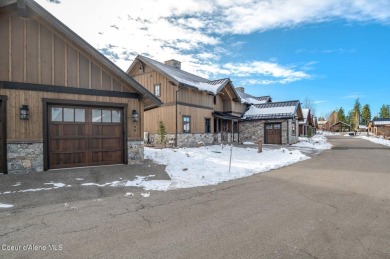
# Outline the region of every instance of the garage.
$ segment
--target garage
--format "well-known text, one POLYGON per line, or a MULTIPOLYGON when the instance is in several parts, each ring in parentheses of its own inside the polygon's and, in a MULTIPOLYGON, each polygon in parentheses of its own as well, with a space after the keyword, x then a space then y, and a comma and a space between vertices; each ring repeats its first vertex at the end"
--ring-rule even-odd
POLYGON ((274 123, 270 124, 265 124, 265 144, 282 144, 281 133, 281 123, 274 123))
POLYGON ((125 163, 124 140, 125 125, 124 120, 124 109, 113 107, 96 107, 69 105, 49 104, 47 110, 47 126, 48 169, 91 166, 103 165, 120 164, 125 163))

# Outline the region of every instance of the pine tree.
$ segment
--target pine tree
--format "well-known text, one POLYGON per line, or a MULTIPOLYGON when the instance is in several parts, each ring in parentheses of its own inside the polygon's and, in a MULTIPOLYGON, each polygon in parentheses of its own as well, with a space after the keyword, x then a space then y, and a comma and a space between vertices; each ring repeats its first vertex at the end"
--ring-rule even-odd
POLYGON ((337 113, 337 117, 338 121, 345 122, 346 118, 345 117, 345 113, 343 108, 341 106, 337 113))
POLYGON ((354 107, 353 110, 353 119, 352 117, 354 124, 353 122, 354 126, 353 128, 358 128, 359 124, 360 124, 361 110, 361 105, 358 97, 355 101, 354 107))
POLYGON ((167 134, 165 126, 163 122, 164 121, 159 121, 159 126, 157 132, 157 133, 160 137, 160 143, 162 144, 164 141, 166 133, 167 134))
POLYGON ((390 118, 390 105, 384 105, 380 108, 379 117, 382 118, 390 118))
POLYGON ((365 125, 369 124, 368 123, 371 119, 371 113, 369 104, 367 104, 363 106, 362 111, 362 118, 365 125))

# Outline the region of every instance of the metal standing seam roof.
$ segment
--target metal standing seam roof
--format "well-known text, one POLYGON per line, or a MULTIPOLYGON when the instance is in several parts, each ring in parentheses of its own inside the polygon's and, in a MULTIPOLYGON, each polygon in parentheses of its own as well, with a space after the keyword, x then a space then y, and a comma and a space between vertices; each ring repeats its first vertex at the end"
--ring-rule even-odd
MULTIPOLYGON (((128 75, 121 69, 112 62, 101 53, 93 47, 87 42, 59 20, 36 2, 32 0, 23 0, 21 2, 34 12, 44 19, 44 21, 48 23, 70 40, 94 57, 99 62, 105 66, 120 78, 133 87, 137 91, 141 94, 149 99, 156 107, 162 105, 161 101, 145 88, 140 84, 128 75)), ((19 4, 18 0, 9 0, 0 2, 0 7, 15 4, 19 4)))
POLYGON ((380 125, 378 126, 386 125, 390 125, 390 118, 376 118, 371 121, 374 122, 375 125, 380 125))
POLYGON ((262 104, 252 105, 249 107, 242 117, 243 119, 248 120, 271 119, 276 119, 293 118, 300 104, 301 103, 297 100, 293 101, 279 102, 271 102, 262 104))

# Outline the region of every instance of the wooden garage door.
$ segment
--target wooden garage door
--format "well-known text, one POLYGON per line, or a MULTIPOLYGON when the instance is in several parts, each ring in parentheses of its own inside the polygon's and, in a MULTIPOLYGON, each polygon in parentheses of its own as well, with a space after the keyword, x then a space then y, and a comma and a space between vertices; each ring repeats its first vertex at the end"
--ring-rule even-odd
POLYGON ((48 110, 48 165, 50 169, 101 165, 116 164, 124 163, 123 109, 113 108, 86 107, 49 105, 48 110))
POLYGON ((281 124, 279 123, 274 123, 270 124, 265 124, 265 144, 281 144, 281 124))

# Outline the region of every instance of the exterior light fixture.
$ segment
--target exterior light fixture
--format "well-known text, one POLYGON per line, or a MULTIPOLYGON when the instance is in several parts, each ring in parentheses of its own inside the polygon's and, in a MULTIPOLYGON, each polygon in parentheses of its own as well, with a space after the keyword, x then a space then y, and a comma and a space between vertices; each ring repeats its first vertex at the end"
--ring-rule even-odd
POLYGON ((28 105, 22 105, 20 108, 20 119, 23 120, 28 120, 29 118, 29 109, 28 105))
POLYGON ((132 116, 133 122, 138 122, 139 118, 139 115, 137 111, 135 110, 132 111, 132 116))

